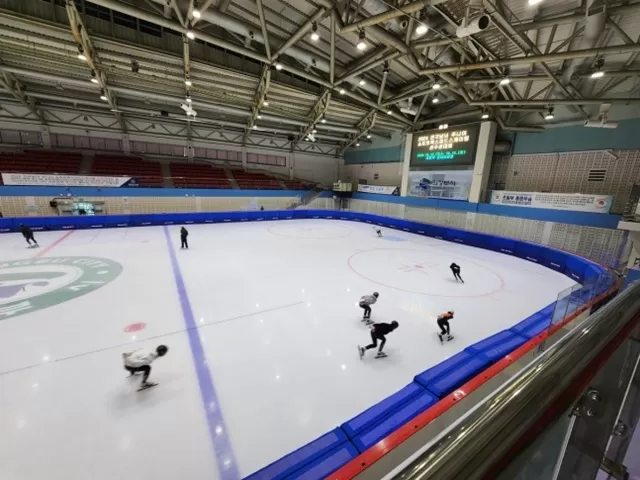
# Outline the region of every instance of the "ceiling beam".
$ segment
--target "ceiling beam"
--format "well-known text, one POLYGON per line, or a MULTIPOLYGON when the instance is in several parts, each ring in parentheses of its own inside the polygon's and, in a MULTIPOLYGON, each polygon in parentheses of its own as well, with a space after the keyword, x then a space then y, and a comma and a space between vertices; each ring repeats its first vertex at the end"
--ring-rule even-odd
POLYGON ((342 33, 347 33, 356 31, 361 29, 379 24, 399 17, 406 16, 419 11, 428 6, 435 6, 448 0, 420 0, 415 2, 409 3, 398 8, 392 7, 388 11, 362 19, 358 21, 346 25, 341 29, 342 33))
POLYGON ((602 98, 580 99, 558 99, 536 100, 501 100, 473 101, 469 102, 469 106, 478 106, 482 107, 489 106, 538 106, 561 105, 576 105, 580 106, 589 105, 600 105, 604 103, 619 104, 640 104, 640 97, 636 98, 602 98))
POLYGON ((528 65, 536 63, 559 61, 577 58, 582 58, 640 52, 640 44, 634 44, 632 45, 622 45, 580 50, 575 50, 566 52, 544 55, 535 55, 509 58, 491 61, 487 61, 465 64, 458 64, 424 69, 419 72, 423 75, 429 75, 456 72, 462 72, 517 65, 528 65))
POLYGON ((245 143, 254 128, 257 129, 258 127, 255 122, 260 114, 260 111, 267 99, 267 94, 270 84, 271 70, 269 65, 263 65, 262 71, 256 90, 250 116, 247 125, 247 129, 244 136, 245 143))
POLYGON ((337 153, 337 155, 343 155, 346 150, 352 145, 358 142, 361 137, 369 134, 375 124, 377 117, 378 112, 374 109, 372 109, 356 124, 357 132, 349 136, 349 139, 345 142, 337 153))
POLYGON ((4 79, 0 79, 0 85, 10 92, 18 101, 28 108, 30 112, 38 118, 42 124, 46 125, 47 121, 43 111, 37 107, 33 98, 24 93, 24 87, 14 75, 10 73, 5 72, 3 73, 4 79))

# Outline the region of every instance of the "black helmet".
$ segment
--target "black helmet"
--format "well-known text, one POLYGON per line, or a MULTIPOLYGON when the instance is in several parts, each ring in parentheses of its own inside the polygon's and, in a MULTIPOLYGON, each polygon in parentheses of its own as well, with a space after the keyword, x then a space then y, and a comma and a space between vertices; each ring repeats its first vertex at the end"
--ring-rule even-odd
POLYGON ((373 296, 377 298, 378 296, 379 298, 379 294, 378 292, 374 292, 373 295, 373 296))
POLYGON ((399 323, 396 321, 392 321, 391 324, 391 326, 395 329, 399 327, 399 323))
POLYGON ((156 350, 157 354, 160 356, 164 356, 168 351, 168 347, 164 345, 159 345, 156 350))

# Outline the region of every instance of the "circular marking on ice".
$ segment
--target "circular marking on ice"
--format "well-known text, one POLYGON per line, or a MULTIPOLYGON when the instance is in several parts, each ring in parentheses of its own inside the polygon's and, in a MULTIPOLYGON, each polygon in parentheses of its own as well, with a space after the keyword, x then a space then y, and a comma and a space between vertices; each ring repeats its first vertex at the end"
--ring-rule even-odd
POLYGON ((135 332, 139 331, 145 328, 146 328, 146 324, 141 322, 140 323, 136 323, 130 324, 125 327, 124 331, 128 333, 135 332))

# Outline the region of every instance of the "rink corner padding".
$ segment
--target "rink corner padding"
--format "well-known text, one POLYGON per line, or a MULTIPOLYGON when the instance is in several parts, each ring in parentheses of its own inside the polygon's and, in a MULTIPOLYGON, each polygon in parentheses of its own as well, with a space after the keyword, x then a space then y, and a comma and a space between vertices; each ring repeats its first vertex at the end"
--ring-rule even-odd
POLYGON ((36 231, 111 228, 145 226, 207 224, 235 222, 301 219, 330 219, 363 222, 512 255, 547 267, 562 273, 583 286, 570 294, 560 306, 565 311, 561 318, 553 318, 558 305, 554 302, 510 328, 497 333, 469 347, 450 358, 416 375, 412 383, 326 434, 247 477, 251 480, 290 480, 299 478, 344 480, 351 479, 531 350, 579 315, 613 296, 619 287, 615 278, 607 269, 585 258, 545 246, 508 238, 362 213, 325 210, 288 210, 280 211, 218 212, 101 216, 0 218, 0 233, 17 232, 21 222, 36 231))

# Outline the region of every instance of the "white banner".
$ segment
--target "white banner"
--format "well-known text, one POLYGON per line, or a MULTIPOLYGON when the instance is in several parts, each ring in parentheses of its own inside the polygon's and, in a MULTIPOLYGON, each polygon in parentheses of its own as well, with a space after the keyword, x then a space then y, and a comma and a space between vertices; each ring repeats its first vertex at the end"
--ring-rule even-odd
POLYGON ((57 186, 80 187, 121 187, 130 181, 131 177, 86 176, 80 175, 44 174, 24 173, 1 173, 4 185, 19 186, 57 186))
POLYGON ((437 198, 457 200, 468 200, 473 176, 473 170, 455 170, 451 171, 410 171, 409 176, 408 195, 418 197, 437 198))
POLYGON ((611 207, 613 197, 609 195, 597 195, 561 193, 523 192, 499 191, 492 191, 490 204, 495 204, 535 208, 576 211, 596 213, 608 213, 611 207))
POLYGON ((399 195, 399 187, 393 186, 380 186, 374 185, 358 184, 358 192, 369 193, 381 194, 390 195, 399 195))

